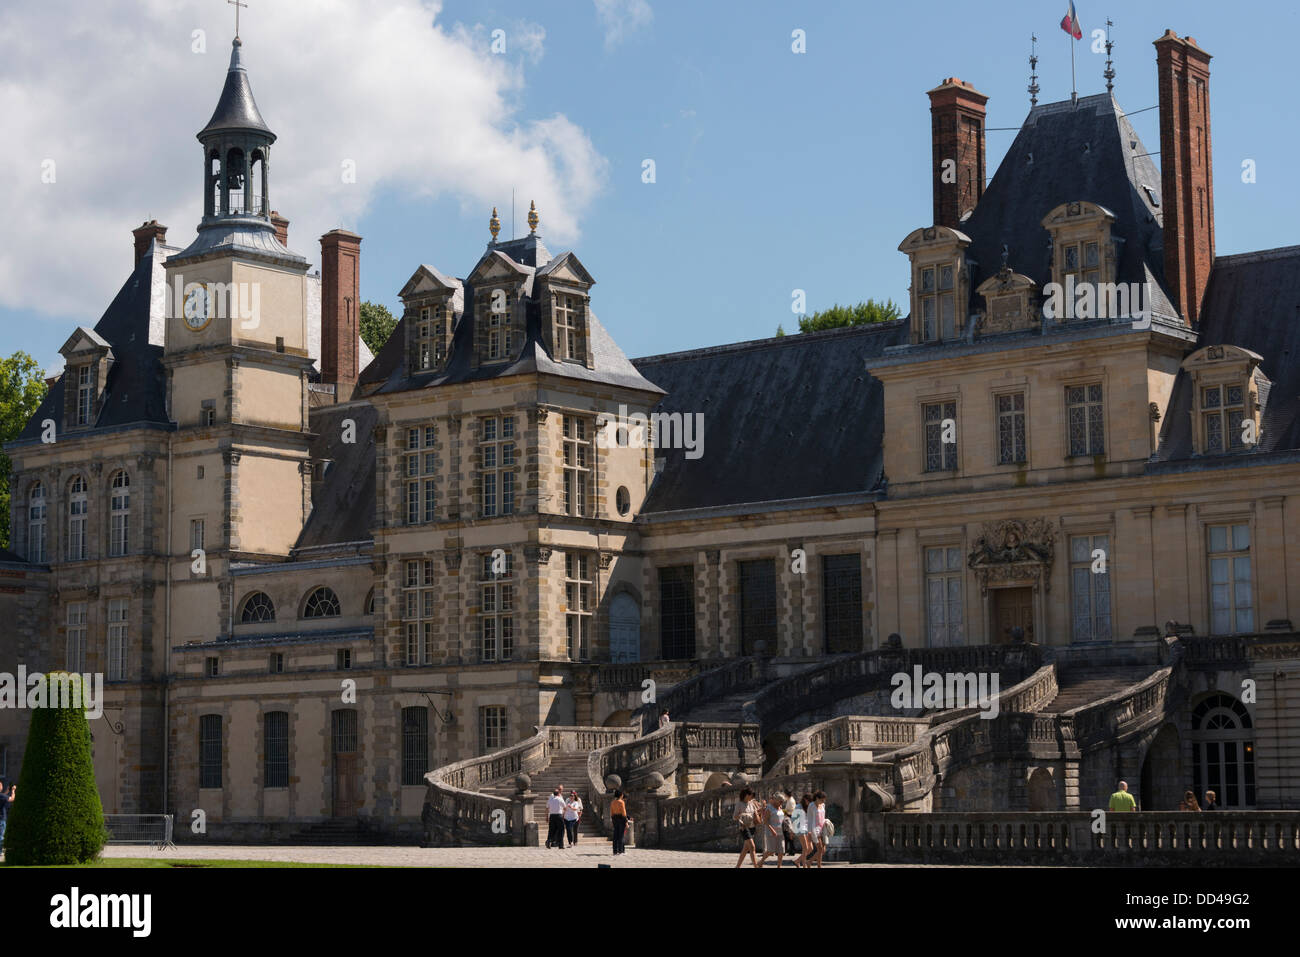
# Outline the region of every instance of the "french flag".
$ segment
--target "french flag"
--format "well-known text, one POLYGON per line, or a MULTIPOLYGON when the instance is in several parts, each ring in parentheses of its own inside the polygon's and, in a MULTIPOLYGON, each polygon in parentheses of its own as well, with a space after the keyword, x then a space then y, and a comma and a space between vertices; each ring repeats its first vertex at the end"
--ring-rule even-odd
POLYGON ((1082 38, 1082 32, 1076 12, 1073 0, 1070 0, 1068 12, 1060 24, 1062 30, 1071 35, 1073 39, 1078 40, 1082 38))

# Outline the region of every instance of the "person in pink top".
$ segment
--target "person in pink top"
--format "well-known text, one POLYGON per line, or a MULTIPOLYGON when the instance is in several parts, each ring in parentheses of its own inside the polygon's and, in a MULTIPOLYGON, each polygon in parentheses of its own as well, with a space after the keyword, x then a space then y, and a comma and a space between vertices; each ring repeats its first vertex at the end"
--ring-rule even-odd
POLYGON ((826 846, 826 839, 823 832, 827 820, 826 813, 826 795, 824 791, 818 790, 813 795, 813 805, 809 810, 809 829, 812 840, 816 848, 814 858, 817 868, 821 869, 826 846))

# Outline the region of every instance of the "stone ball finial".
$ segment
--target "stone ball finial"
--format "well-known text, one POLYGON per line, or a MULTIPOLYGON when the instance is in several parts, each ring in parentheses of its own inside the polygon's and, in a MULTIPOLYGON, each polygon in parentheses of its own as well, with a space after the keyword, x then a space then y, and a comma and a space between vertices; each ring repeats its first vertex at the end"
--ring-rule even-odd
POLYGON ((748 783, 749 779, 745 773, 741 772, 735 772, 730 777, 730 782, 732 786, 741 787, 748 783))
POLYGON ((652 772, 645 777, 645 790, 652 792, 660 789, 663 785, 665 780, 663 775, 658 772, 652 772))
POLYGON ((530 789, 532 783, 530 775, 526 773, 521 773, 515 777, 514 781, 517 793, 522 794, 530 789))
POLYGON ((610 774, 605 777, 604 781, 606 790, 612 793, 622 787, 622 780, 618 775, 610 774))

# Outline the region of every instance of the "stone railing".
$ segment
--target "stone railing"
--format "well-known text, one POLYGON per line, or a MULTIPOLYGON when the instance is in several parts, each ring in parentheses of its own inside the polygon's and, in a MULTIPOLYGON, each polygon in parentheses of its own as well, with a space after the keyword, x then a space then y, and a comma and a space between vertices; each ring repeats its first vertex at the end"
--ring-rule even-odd
POLYGON ((480 789, 512 779, 522 773, 533 773, 545 767, 550 761, 550 730, 544 728, 539 734, 504 750, 454 763, 425 774, 427 790, 422 815, 426 844, 432 846, 470 844, 521 844, 523 840, 511 798, 484 793, 480 789))
POLYGON ((1185 635, 1178 640, 1184 649, 1184 659, 1186 666, 1194 668, 1231 668, 1244 666, 1249 662, 1248 647, 1248 639, 1242 636, 1201 636, 1185 635))
POLYGON ((1300 811, 1223 811, 1211 815, 1176 812, 1108 813, 1103 834, 1093 834, 1094 820, 1090 812, 1003 812, 888 814, 874 815, 867 828, 876 834, 873 859, 893 863, 953 863, 1126 865, 1131 866, 1170 865, 1200 866, 1254 864, 1278 866, 1300 866, 1300 811))
POLYGON ((1170 664, 1134 686, 1102 699, 1068 712, 1075 742, 1082 751, 1112 739, 1119 740, 1130 736, 1154 721, 1160 720, 1165 712, 1166 701, 1177 687, 1173 679, 1186 652, 1180 640, 1171 651, 1170 664))
POLYGON ((896 718, 869 716, 842 716, 811 726, 793 735, 790 745, 764 777, 764 787, 768 786, 770 780, 786 775, 802 773, 827 750, 849 747, 859 747, 891 752, 915 743, 918 735, 929 727, 925 718, 896 718))
POLYGON ((656 730, 661 709, 667 709, 670 716, 686 714, 691 708, 703 702, 726 696, 738 689, 759 684, 766 673, 766 660, 755 657, 746 657, 733 660, 679 682, 662 694, 656 694, 656 701, 647 704, 637 710, 633 720, 640 720, 643 733, 649 734, 656 730))
POLYGON ((677 662, 625 663, 602 663, 594 666, 594 691, 601 692, 641 691, 645 679, 653 680, 658 684, 675 684, 680 683, 699 673, 700 664, 690 661, 677 662))
POLYGON ((638 729, 634 724, 623 727, 610 727, 545 726, 542 730, 548 733, 548 753, 568 753, 587 752, 633 742, 638 736, 638 729))

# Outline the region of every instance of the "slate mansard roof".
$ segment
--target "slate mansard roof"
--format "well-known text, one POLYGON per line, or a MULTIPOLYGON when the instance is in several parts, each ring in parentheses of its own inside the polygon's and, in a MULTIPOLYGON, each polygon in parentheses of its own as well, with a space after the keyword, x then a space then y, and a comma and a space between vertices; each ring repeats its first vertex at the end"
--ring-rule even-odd
POLYGON ((236 37, 232 44, 232 51, 226 79, 219 101, 210 120, 198 135, 200 139, 217 132, 255 131, 267 135, 272 143, 276 138, 264 121, 254 99, 246 70, 242 63, 240 38, 236 37))

